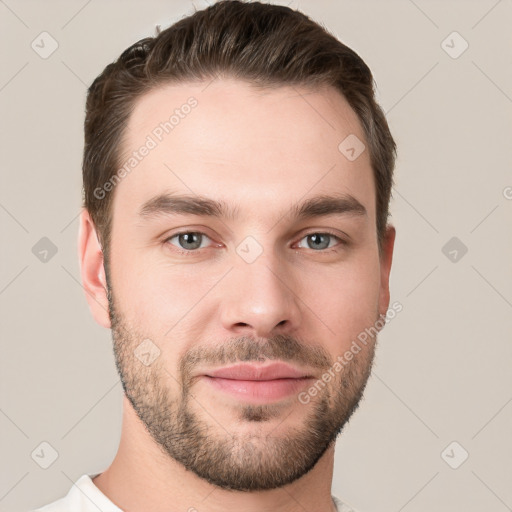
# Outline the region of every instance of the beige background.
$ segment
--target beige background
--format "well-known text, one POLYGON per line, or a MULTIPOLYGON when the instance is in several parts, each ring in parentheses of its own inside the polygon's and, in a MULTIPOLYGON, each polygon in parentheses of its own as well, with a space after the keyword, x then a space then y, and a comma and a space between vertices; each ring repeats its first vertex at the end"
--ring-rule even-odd
MULTIPOLYGON (((510 150, 512 133, 512 1, 459 1, 295 0, 290 3, 320 21, 363 57, 375 74, 380 98, 399 148, 392 212, 397 234, 392 280, 392 301, 399 301, 404 309, 381 334, 374 373, 369 382, 365 399, 337 443, 333 492, 363 512, 512 511, 512 343, 512 179, 510 150), (464 449, 470 457, 457 469, 449 467, 460 462, 464 449), (455 440, 459 444, 442 458, 442 451, 455 440), (442 248, 454 236, 458 246, 442 248), (470 47, 455 59, 466 40, 470 47), (461 258, 461 244, 468 248, 461 258)), ((0 276, 1 342, 0 461, 0 511, 24 511, 62 497, 81 474, 104 471, 115 454, 120 434, 122 389, 114 365, 109 331, 98 327, 91 318, 79 280, 76 246, 81 183, 82 125, 86 88, 103 68, 132 43, 192 12, 191 1, 44 1, 0 0, 0 32, 3 60, 0 76, 2 186, 0 192, 2 263, 0 276), (44 60, 30 45, 44 30, 59 43, 58 49, 44 60), (45 441, 59 454, 48 470, 40 467, 30 455, 45 441), (45 236, 59 251, 43 263, 31 250, 45 236)), ((205 0, 195 0, 198 8, 206 7, 205 0)))

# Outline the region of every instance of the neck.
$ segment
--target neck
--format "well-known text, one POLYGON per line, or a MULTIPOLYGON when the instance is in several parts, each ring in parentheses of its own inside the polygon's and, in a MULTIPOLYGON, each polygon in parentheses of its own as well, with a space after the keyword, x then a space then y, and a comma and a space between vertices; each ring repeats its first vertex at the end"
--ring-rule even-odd
POLYGON ((324 512, 334 512, 335 508, 331 496, 334 459, 334 443, 330 446, 311 471, 292 483, 280 488, 265 491, 245 492, 222 489, 203 480, 162 452, 147 432, 125 397, 123 423, 120 444, 117 453, 110 467, 94 479, 94 484, 119 508, 133 512, 176 512, 180 511, 220 512, 238 510, 249 512, 301 512, 305 510, 324 512))

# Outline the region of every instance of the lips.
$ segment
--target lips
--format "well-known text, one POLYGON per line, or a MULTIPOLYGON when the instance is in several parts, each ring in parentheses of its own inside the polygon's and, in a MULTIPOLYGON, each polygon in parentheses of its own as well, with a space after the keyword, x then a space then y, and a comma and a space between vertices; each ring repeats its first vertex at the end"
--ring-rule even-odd
POLYGON ((248 381, 266 381, 280 379, 293 379, 310 378, 314 376, 306 371, 301 370, 283 362, 279 362, 264 366, 258 366, 251 364, 238 364, 233 366, 210 370, 203 374, 209 377, 248 381))
POLYGON ((200 380, 212 387, 216 392, 220 391, 232 397, 238 402, 242 402, 258 404, 280 401, 295 396, 306 386, 310 384, 314 377, 311 373, 292 366, 283 362, 275 362, 266 366, 246 363, 201 372, 200 380))

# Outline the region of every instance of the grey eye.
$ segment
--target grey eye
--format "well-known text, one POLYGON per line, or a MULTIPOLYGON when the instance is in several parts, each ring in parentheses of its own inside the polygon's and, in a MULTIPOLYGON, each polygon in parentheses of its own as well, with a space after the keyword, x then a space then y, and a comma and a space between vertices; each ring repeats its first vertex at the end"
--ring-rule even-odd
POLYGON ((308 248, 316 250, 323 250, 332 247, 329 242, 333 241, 340 240, 340 239, 334 235, 327 233, 312 233, 305 236, 301 241, 306 239, 308 248))
POLYGON ((173 244, 171 245, 177 245, 171 242, 177 237, 178 243, 177 247, 183 249, 192 251, 201 248, 204 238, 208 239, 208 237, 202 233, 198 232, 185 232, 174 235, 167 240, 173 244))

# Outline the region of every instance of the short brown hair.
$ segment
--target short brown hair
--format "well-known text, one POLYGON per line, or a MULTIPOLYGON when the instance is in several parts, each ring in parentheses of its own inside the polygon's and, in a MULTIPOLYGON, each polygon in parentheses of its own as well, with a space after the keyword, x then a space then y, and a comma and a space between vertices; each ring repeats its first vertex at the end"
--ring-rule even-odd
POLYGON ((261 87, 292 86, 320 87, 333 86, 344 96, 357 115, 362 125, 373 171, 376 193, 376 218, 379 252, 382 248, 387 222, 396 154, 396 146, 382 110, 375 100, 373 79, 370 69, 356 53, 303 13, 284 6, 234 0, 222 0, 209 7, 184 18, 155 36, 142 39, 128 48, 96 78, 88 90, 84 131, 83 180, 84 206, 89 212, 97 230, 106 264, 109 254, 113 192, 99 197, 97 190, 112 178, 121 164, 120 159, 123 136, 136 100, 152 89, 168 83, 185 83, 227 76, 242 80, 261 87))

